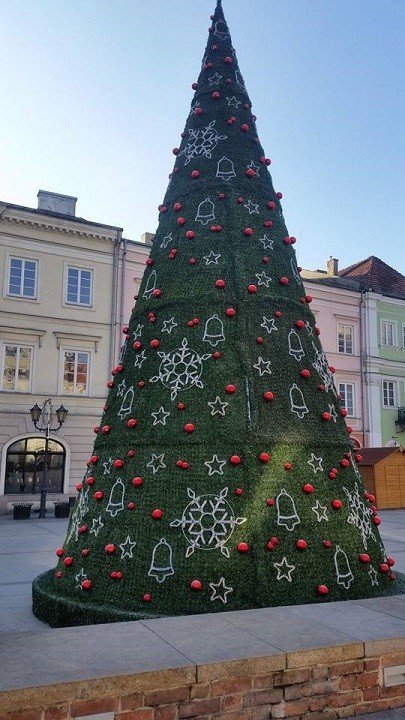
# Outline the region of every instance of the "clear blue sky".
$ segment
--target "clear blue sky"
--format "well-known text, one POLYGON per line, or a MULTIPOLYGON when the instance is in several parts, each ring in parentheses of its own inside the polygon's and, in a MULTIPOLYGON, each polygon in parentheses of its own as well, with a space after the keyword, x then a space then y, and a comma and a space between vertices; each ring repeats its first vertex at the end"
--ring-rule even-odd
MULTIPOLYGON (((155 231, 158 205, 164 194, 173 160, 171 148, 179 143, 192 95, 190 84, 197 78, 215 0, 1 0, 0 87, 0 134, 1 146, 0 199, 34 207, 38 188, 79 196, 77 214, 100 222, 123 226, 127 236, 137 240, 145 230, 155 231)), ((303 267, 322 267, 330 254, 340 257, 341 267, 374 253, 405 274, 404 130, 405 110, 405 0, 222 0, 239 61, 258 121, 259 134, 269 157, 276 189, 284 193, 283 207, 290 233, 299 237, 298 258, 303 267)))

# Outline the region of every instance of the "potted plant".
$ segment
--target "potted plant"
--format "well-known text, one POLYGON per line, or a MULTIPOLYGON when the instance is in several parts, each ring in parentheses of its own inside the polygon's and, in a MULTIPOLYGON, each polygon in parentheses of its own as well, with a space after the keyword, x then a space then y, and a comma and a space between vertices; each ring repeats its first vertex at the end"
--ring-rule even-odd
POLYGON ((70 506, 68 501, 55 501, 54 504, 55 508, 54 512, 54 516, 57 518, 65 518, 69 517, 70 506))
POLYGON ((13 503, 13 516, 15 520, 29 519, 30 517, 31 510, 33 503, 31 502, 20 502, 18 503, 13 503))

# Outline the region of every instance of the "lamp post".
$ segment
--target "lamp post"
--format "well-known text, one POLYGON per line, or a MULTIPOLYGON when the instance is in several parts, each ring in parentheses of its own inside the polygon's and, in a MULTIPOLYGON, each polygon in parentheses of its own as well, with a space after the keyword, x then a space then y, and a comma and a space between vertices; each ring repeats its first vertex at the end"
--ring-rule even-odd
POLYGON ((44 402, 42 409, 37 403, 30 409, 31 418, 36 429, 45 432, 45 441, 44 466, 40 486, 40 503, 39 518, 45 518, 46 506, 46 492, 49 451, 49 437, 51 432, 57 432, 66 420, 68 410, 62 405, 56 410, 56 414, 58 425, 55 429, 51 427, 53 418, 53 409, 51 399, 47 398, 44 402))

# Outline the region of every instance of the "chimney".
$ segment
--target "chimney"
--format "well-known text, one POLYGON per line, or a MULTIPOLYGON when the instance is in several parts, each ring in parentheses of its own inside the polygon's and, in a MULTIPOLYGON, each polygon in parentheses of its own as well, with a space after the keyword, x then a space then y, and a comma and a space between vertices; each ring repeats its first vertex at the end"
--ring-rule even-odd
POLYGON ((327 268, 327 275, 330 276, 334 277, 338 276, 338 266, 339 260, 330 256, 330 259, 326 262, 327 268))
POLYGON ((38 199, 38 210, 43 210, 67 215, 75 217, 76 202, 78 198, 48 191, 40 190, 37 195, 38 199))
POLYGON ((152 246, 154 238, 154 234, 149 232, 146 232, 141 235, 141 242, 148 246, 152 246))

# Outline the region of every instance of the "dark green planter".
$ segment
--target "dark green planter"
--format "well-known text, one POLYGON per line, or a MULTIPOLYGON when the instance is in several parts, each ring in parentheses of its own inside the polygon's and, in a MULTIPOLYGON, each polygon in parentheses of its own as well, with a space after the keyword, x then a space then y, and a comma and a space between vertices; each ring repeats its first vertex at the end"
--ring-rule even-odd
POLYGON ((56 502, 54 503, 55 507, 54 516, 57 518, 68 518, 69 516, 70 509, 69 502, 56 502))

